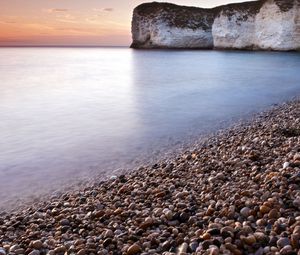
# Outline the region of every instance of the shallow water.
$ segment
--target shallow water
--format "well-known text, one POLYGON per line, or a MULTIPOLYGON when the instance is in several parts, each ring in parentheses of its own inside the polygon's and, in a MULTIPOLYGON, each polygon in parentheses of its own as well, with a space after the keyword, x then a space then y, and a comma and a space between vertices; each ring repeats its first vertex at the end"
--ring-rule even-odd
POLYGON ((239 118, 264 109, 274 103, 278 103, 300 94, 300 53, 193 51, 137 51, 125 48, 0 48, 0 139, 0 206, 8 200, 18 202, 28 195, 38 196, 56 189, 74 179, 82 179, 99 175, 111 175, 113 169, 128 167, 140 164, 146 158, 154 158, 160 155, 166 150, 173 150, 181 142, 218 128, 220 123, 239 118))

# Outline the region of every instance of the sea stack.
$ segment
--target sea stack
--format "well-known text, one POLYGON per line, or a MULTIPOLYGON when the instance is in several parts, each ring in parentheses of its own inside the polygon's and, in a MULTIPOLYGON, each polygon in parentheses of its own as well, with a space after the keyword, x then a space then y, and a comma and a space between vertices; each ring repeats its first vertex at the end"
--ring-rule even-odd
POLYGON ((133 41, 131 47, 144 49, 155 48, 163 48, 204 49, 223 49, 256 50, 293 51, 300 50, 300 0, 261 0, 257 1, 225 5, 210 9, 206 9, 193 7, 180 6, 168 3, 145 3, 138 6, 134 9, 132 21, 132 37, 133 41))

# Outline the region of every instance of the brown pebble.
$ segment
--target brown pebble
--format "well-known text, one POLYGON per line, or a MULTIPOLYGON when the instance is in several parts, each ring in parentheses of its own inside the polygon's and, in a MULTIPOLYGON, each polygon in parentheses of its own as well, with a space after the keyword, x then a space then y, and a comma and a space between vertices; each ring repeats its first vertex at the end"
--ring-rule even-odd
POLYGON ((56 254, 63 253, 65 253, 67 250, 65 246, 62 246, 55 248, 54 251, 56 254))
POLYGON ((39 240, 35 240, 37 241, 33 241, 31 244, 31 247, 35 249, 39 250, 43 247, 43 243, 39 240))
POLYGON ((268 217, 271 219, 276 219, 280 217, 280 214, 277 209, 273 209, 269 212, 268 217))
POLYGON ((208 233, 206 233, 202 235, 202 237, 204 240, 208 240, 211 239, 211 235, 208 233))
POLYGON ((262 205, 260 208, 260 212, 263 214, 269 213, 271 209, 272 208, 267 207, 269 206, 262 205))
POLYGON ((78 251, 77 254, 78 255, 86 255, 86 250, 84 249, 82 249, 78 251))
POLYGON ((142 251, 140 246, 139 245, 135 243, 136 244, 131 245, 128 249, 126 254, 128 255, 132 255, 140 253, 142 251))
POLYGON ((300 247, 299 243, 300 237, 299 239, 299 234, 292 234, 291 237, 291 244, 294 249, 299 249, 300 247))
POLYGON ((249 236, 244 238, 244 242, 248 245, 254 245, 252 244, 256 243, 256 239, 254 235, 249 235, 249 236))

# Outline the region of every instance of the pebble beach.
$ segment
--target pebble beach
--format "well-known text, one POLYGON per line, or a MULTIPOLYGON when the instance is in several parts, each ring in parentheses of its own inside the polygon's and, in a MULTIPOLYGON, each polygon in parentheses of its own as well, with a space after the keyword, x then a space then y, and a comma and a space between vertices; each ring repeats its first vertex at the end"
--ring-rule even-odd
POLYGON ((294 100, 271 109, 256 116, 250 121, 238 124, 207 139, 185 152, 152 165, 143 167, 124 175, 116 176, 106 181, 102 181, 76 191, 70 191, 45 201, 21 208, 11 213, 0 213, 0 255, 60 255, 65 254, 96 255, 175 254, 233 254, 237 255, 248 254, 260 255, 267 254, 300 254, 300 100, 294 100))

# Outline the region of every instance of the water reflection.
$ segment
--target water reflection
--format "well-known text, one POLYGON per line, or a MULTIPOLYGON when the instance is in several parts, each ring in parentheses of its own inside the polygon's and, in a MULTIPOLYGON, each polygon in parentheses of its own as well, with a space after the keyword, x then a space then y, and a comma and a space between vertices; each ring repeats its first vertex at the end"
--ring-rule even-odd
POLYGON ((192 139, 202 133, 217 128, 220 122, 243 116, 250 112, 257 111, 299 93, 300 83, 299 69, 300 61, 299 53, 261 53, 194 51, 134 51, 129 49, 107 48, 1 48, 0 71, 1 82, 0 87, 0 178, 2 182, 0 189, 0 201, 22 198, 28 194, 37 194, 57 188, 73 179, 83 178, 110 173, 112 169, 133 165, 167 150, 172 150, 178 141, 186 141, 188 137, 192 139))

